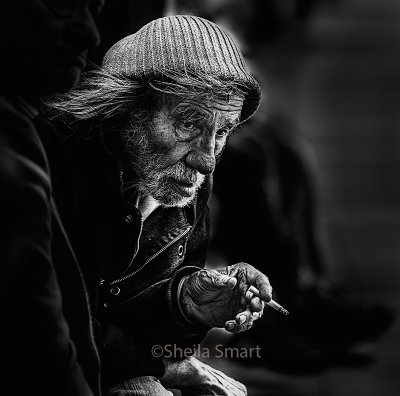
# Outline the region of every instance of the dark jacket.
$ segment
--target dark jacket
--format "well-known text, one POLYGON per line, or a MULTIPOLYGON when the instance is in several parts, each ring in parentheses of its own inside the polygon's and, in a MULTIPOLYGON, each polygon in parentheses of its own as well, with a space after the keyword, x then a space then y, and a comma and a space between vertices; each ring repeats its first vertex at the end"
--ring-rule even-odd
POLYGON ((56 210, 52 200, 48 165, 43 147, 32 121, 33 114, 25 102, 13 95, 0 95, 0 217, 1 221, 0 238, 0 304, 2 319, 0 330, 0 390, 1 395, 88 396, 98 393, 98 361, 92 336, 85 289, 76 263, 62 231, 62 225, 55 215, 56 210), (52 232, 57 237, 61 260, 53 261, 51 251, 52 232), (88 388, 90 383, 93 392, 88 388))
MULTIPOLYGON (((78 257, 89 291, 91 306, 97 325, 97 338, 100 349, 104 380, 107 384, 133 377, 144 375, 162 376, 164 371, 162 359, 151 356, 151 346, 157 344, 163 345, 170 343, 185 346, 200 342, 209 328, 187 323, 178 309, 177 294, 178 284, 183 276, 203 268, 210 237, 207 201, 211 191, 211 179, 208 178, 192 205, 186 208, 156 209, 142 225, 140 213, 122 193, 121 174, 116 155, 109 151, 99 134, 83 140, 83 132, 67 138, 62 150, 51 158, 56 199, 78 257)), ((54 131, 60 129, 54 124, 47 123, 40 128, 48 145, 62 147, 53 139, 54 131)), ((61 131, 60 136, 64 135, 66 131, 61 131)))

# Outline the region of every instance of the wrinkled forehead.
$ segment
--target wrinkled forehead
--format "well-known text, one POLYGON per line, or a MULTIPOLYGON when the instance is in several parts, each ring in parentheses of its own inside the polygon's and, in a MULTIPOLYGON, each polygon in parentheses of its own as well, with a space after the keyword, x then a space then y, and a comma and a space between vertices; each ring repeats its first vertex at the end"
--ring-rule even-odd
POLYGON ((190 98, 182 101, 194 106, 205 109, 209 109, 226 113, 236 113, 241 111, 243 104, 243 98, 236 95, 231 95, 233 96, 228 96, 224 99, 220 98, 207 98, 209 99, 201 98, 190 98))
POLYGON ((206 118, 210 117, 213 118, 217 117, 228 121, 231 123, 239 123, 244 100, 240 95, 228 95, 224 98, 220 97, 206 97, 199 95, 198 97, 194 96, 186 98, 182 96, 172 95, 166 95, 164 94, 161 100, 162 106, 167 109, 167 111, 174 113, 179 112, 190 112, 206 118))

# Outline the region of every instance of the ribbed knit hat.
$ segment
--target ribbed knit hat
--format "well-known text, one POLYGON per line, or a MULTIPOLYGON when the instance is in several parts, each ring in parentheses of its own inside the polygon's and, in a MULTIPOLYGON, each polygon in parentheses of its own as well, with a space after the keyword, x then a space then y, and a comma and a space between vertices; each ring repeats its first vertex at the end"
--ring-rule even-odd
POLYGON ((194 72, 201 72, 223 80, 237 83, 246 94, 243 106, 241 120, 242 122, 251 117, 258 107, 261 97, 261 91, 258 83, 249 73, 245 64, 244 60, 232 38, 215 24, 203 18, 192 16, 177 15, 160 18, 153 21, 142 27, 139 31, 120 40, 107 52, 103 60, 102 68, 113 74, 122 75, 132 78, 143 79, 150 79, 156 77, 161 77, 171 71, 194 72))

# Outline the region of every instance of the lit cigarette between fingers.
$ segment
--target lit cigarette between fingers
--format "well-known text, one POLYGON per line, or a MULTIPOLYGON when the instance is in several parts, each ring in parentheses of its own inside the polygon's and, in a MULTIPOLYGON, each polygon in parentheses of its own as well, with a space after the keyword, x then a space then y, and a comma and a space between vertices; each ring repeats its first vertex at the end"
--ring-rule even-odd
POLYGON ((271 299, 269 302, 268 300, 268 302, 262 299, 260 293, 258 289, 253 286, 250 286, 248 290, 248 292, 250 292, 254 294, 254 295, 258 297, 268 305, 277 311, 283 314, 284 315, 289 315, 289 312, 279 304, 275 301, 271 299))

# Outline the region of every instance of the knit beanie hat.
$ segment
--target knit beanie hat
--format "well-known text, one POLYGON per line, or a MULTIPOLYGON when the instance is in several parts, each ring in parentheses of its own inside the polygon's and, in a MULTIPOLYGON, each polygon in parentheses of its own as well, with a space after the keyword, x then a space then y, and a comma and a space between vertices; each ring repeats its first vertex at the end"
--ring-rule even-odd
POLYGON ((161 77, 172 71, 176 72, 191 73, 201 72, 219 79, 235 83, 245 94, 241 117, 242 123, 255 113, 261 98, 261 91, 258 83, 249 73, 242 56, 232 38, 215 24, 205 19, 194 16, 177 15, 165 17, 154 20, 143 27, 139 31, 120 40, 108 50, 103 60, 102 68, 114 75, 123 75, 130 78, 139 79, 151 79, 155 77, 161 77))

